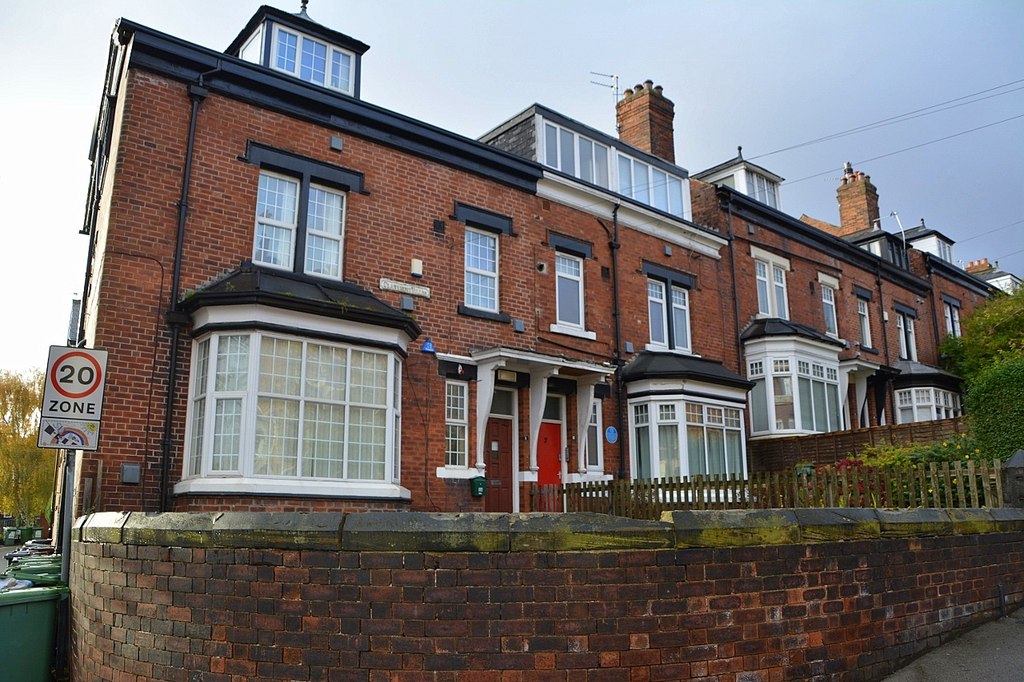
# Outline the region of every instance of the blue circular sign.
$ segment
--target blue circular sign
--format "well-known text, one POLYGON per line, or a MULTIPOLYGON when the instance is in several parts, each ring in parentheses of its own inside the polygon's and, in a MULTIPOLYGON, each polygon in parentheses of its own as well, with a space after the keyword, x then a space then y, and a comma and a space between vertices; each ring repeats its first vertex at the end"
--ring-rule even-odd
POLYGON ((608 426, 605 431, 605 436, 608 443, 613 444, 617 442, 618 438, 618 433, 617 429, 613 426, 608 426))

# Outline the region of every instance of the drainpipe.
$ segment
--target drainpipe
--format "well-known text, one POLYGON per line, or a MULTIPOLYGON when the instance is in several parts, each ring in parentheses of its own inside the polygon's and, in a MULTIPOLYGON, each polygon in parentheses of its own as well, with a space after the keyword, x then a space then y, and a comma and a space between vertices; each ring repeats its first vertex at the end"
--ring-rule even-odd
POLYGON ((178 219, 173 272, 169 305, 166 321, 171 330, 170 355, 168 363, 167 392, 161 447, 160 511, 165 512, 170 510, 169 469, 171 458, 173 419, 173 410, 176 398, 176 386, 178 375, 179 342, 182 328, 188 323, 188 318, 179 309, 178 303, 185 232, 189 207, 189 194, 198 112, 201 103, 209 93, 203 84, 204 77, 219 70, 219 68, 200 75, 197 83, 188 86, 188 95, 191 102, 191 109, 181 193, 178 205, 178 219))
POLYGON ((932 276, 933 271, 930 254, 923 254, 930 289, 928 295, 930 305, 932 321, 934 342, 932 347, 936 349, 935 365, 939 364, 939 359, 937 351, 939 344, 941 340, 937 314, 936 301, 934 282, 932 276))
MULTIPOLYGON (((883 352, 887 367, 891 367, 893 362, 890 355, 888 340, 888 322, 886 319, 886 315, 882 289, 881 267, 880 261, 876 263, 876 284, 879 299, 878 306, 880 313, 879 317, 881 330, 883 352)), ((887 399, 892 393, 891 385, 892 379, 891 373, 886 380, 886 384, 890 386, 887 394, 887 399)), ((881 405, 881 414, 885 416, 885 405, 881 405)))
POLYGON ((619 285, 618 250, 620 249, 618 216, 619 206, 617 203, 612 209, 612 222, 613 226, 612 239, 608 244, 611 251, 613 293, 613 308, 615 323, 615 335, 614 362, 616 366, 615 378, 616 384, 616 422, 619 435, 619 460, 618 479, 625 479, 627 475, 626 467, 627 437, 624 420, 624 391, 621 372, 625 362, 622 352, 621 327, 621 315, 619 285))
MULTIPOLYGON (((737 373, 742 376, 746 376, 743 357, 743 348, 741 339, 739 297, 734 292, 733 301, 733 306, 735 330, 737 363, 737 373)), ((730 199, 727 206, 728 216, 727 236, 729 240, 729 256, 733 291, 737 292, 737 278, 735 258, 735 238, 733 228, 733 219, 732 204, 730 199)))

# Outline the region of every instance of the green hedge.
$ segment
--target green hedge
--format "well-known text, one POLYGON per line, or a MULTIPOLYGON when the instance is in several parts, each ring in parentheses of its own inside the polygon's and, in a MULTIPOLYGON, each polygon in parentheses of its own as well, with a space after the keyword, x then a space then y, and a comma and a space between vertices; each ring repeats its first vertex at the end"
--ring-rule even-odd
POLYGON ((969 384, 965 399, 965 407, 968 415, 971 432, 977 446, 989 457, 1007 458, 1019 448, 1024 448, 1024 358, 1016 358, 994 364, 978 373, 969 384))

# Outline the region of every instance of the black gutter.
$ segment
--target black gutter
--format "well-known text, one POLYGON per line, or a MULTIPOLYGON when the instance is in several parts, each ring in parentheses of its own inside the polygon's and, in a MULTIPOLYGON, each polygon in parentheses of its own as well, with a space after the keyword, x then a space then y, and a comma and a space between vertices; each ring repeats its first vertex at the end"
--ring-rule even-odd
POLYGON ((739 297, 737 291, 738 284, 735 257, 735 240, 733 215, 731 201, 726 206, 728 215, 727 236, 729 240, 729 255, 732 280, 733 296, 734 328, 736 341, 737 373, 742 376, 746 376, 743 357, 743 342, 741 338, 739 297))
POLYGON ((189 317, 179 310, 178 302, 186 225, 189 209, 189 192, 199 106, 209 93, 203 85, 203 74, 199 74, 198 83, 188 85, 188 93, 191 104, 191 109, 180 200, 178 204, 178 220, 174 262, 169 307, 166 319, 171 331, 170 357, 168 363, 167 392, 163 430, 161 442, 160 512, 170 511, 169 472, 171 457, 173 418, 178 372, 179 343, 182 328, 188 324, 189 317))

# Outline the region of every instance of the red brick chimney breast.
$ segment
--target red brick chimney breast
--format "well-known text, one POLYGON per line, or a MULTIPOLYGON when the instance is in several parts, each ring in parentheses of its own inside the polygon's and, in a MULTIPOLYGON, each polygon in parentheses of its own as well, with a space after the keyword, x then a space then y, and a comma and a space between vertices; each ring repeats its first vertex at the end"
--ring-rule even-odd
POLYGON ((854 171, 851 164, 847 162, 845 166, 843 178, 837 192, 840 216, 840 237, 871 228, 878 227, 880 218, 877 188, 870 182, 870 177, 859 171, 854 171))
POLYGON ((629 89, 625 90, 623 98, 616 105, 617 126, 620 140, 674 164, 674 137, 673 133, 674 103, 663 95, 663 87, 655 85, 650 79, 629 89))

